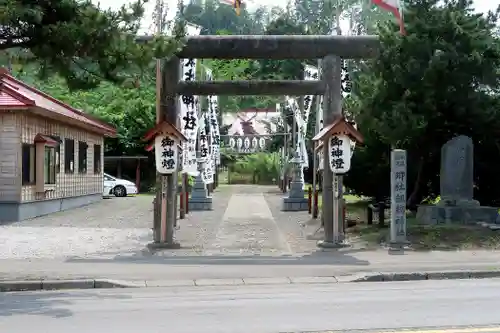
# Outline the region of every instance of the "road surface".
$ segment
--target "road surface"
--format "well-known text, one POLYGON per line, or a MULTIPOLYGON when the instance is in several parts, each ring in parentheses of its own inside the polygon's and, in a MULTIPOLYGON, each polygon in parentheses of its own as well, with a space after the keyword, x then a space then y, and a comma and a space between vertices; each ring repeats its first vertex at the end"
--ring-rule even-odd
POLYGON ((131 333, 166 333, 254 333, 367 330, 372 333, 388 330, 399 332, 408 328, 411 333, 429 329, 433 332, 479 333, 500 333, 500 314, 500 279, 485 280, 462 280, 308 285, 273 285, 206 287, 115 289, 109 289, 63 292, 29 292, 0 294, 0 332, 75 333, 106 333, 110 332, 131 333))

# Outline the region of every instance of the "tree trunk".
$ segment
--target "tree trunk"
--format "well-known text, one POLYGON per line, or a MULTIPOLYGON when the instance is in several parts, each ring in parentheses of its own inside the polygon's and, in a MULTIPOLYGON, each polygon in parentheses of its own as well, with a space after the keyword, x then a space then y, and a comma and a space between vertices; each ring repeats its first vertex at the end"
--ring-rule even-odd
POLYGON ((418 201, 418 195, 420 191, 422 180, 423 182, 423 172, 425 163, 424 158, 425 157, 420 157, 419 163, 418 166, 417 176, 414 185, 413 190, 409 197, 407 201, 407 206, 411 211, 415 211, 417 207, 418 201))

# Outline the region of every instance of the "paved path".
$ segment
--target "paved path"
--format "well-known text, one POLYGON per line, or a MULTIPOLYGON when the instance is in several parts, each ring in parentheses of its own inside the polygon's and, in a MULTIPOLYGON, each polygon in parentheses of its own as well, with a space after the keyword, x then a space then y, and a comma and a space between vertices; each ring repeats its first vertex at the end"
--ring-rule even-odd
POLYGON ((39 279, 105 278, 131 280, 177 280, 210 278, 211 279, 224 279, 256 277, 294 277, 339 276, 353 274, 363 274, 375 272, 419 272, 468 271, 475 270, 488 271, 500 269, 500 251, 446 251, 424 252, 407 252, 402 255, 391 255, 386 251, 360 251, 347 249, 342 251, 320 252, 300 257, 278 256, 182 256, 178 257, 166 256, 142 256, 132 257, 116 255, 108 257, 88 258, 41 259, 34 260, 18 259, 8 259, 0 260, 0 279, 5 280, 28 279, 39 279))
POLYGON ((209 287, 199 288, 150 288, 55 292, 31 292, 4 294, 0 299, 0 326, 3 332, 26 332, 35 331, 41 333, 120 332, 124 333, 153 332, 198 333, 202 332, 219 333, 246 333, 311 332, 334 330, 339 333, 360 330, 371 332, 390 331, 394 333, 422 333, 426 328, 431 333, 500 333, 497 309, 500 304, 500 280, 493 279, 474 281, 434 281, 355 284, 244 286, 209 287))
POLYGON ((244 194, 236 193, 231 196, 228 206, 220 223, 217 227, 217 232, 211 244, 208 245, 206 254, 282 254, 293 254, 290 246, 275 220, 262 193, 250 194, 244 194))
POLYGON ((272 256, 295 255, 309 253, 316 250, 315 241, 306 240, 304 232, 299 222, 308 219, 307 212, 296 212, 294 219, 289 219, 293 214, 279 214, 281 205, 282 194, 278 194, 276 186, 233 185, 231 186, 221 186, 213 195, 214 210, 207 212, 191 212, 185 220, 179 220, 180 230, 176 232, 176 237, 184 249, 158 252, 156 256, 272 256))

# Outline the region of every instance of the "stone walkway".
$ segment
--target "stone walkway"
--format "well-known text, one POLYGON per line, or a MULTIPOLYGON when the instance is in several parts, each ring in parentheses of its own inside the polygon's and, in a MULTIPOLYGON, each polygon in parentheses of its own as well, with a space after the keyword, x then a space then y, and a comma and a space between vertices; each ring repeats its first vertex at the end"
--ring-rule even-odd
POLYGON ((205 212, 191 212, 185 220, 179 220, 180 230, 177 231, 176 238, 181 244, 183 249, 172 251, 164 251, 156 253, 157 256, 276 256, 303 254, 316 250, 316 241, 306 240, 304 231, 299 222, 305 222, 309 218, 306 212, 294 212, 287 213, 281 212, 281 205, 282 195, 274 186, 233 185, 219 187, 213 196, 214 211, 205 212))
MULTIPOLYGON (((301 224, 309 219, 307 212, 280 212, 282 196, 275 187, 255 186, 220 186, 213 195, 213 210, 204 212, 190 212, 184 220, 178 220, 179 229, 176 233, 176 240, 181 243, 182 249, 157 252, 155 256, 177 257, 222 256, 288 256, 308 254, 316 250, 315 241, 307 240, 301 224)), ((144 248, 152 240, 152 196, 142 196, 108 199, 96 204, 0 227, 0 259, 108 258, 123 257, 138 257, 151 256, 144 248)))

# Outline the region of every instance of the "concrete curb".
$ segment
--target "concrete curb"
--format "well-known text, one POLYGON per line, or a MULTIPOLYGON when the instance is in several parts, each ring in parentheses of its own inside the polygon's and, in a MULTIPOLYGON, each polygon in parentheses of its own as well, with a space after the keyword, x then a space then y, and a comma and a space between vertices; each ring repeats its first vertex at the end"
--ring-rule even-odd
POLYGON ((403 281, 435 280, 458 279, 476 279, 495 278, 500 277, 500 270, 480 270, 478 271, 439 271, 417 272, 406 272, 394 273, 388 272, 386 273, 382 272, 359 275, 351 275, 342 277, 337 277, 338 282, 380 282, 403 281))
POLYGON ((88 279, 66 280, 36 280, 26 280, 22 281, 12 280, 8 280, 0 281, 0 292, 28 291, 47 290, 58 290, 81 289, 110 288, 116 288, 139 287, 132 282, 119 281, 106 279, 88 279))
POLYGON ((171 280, 136 280, 132 281, 105 279, 50 280, 39 279, 37 280, 20 280, 0 281, 0 292, 54 290, 87 289, 131 288, 152 287, 191 287, 236 286, 299 284, 327 284, 338 283, 371 282, 409 281, 432 280, 461 279, 475 279, 496 278, 500 277, 500 270, 483 270, 481 271, 449 271, 413 272, 387 273, 381 272, 373 273, 333 276, 301 277, 277 277, 217 279, 171 280))

